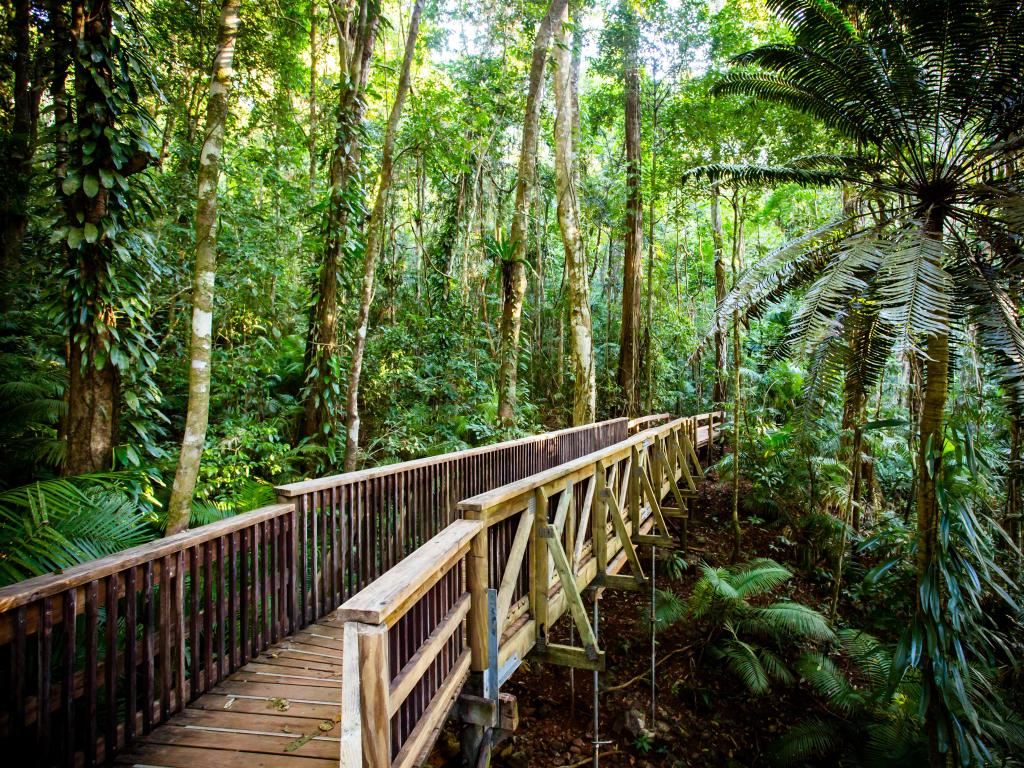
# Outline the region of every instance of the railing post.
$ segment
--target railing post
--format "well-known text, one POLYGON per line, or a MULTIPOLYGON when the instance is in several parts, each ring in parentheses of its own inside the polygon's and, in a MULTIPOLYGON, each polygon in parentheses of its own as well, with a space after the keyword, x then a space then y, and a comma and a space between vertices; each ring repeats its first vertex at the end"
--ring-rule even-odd
POLYGON ((535 491, 536 507, 532 537, 532 558, 530 562, 531 606, 535 622, 535 634, 538 644, 546 643, 548 624, 548 603, 550 584, 547 545, 541 534, 542 529, 548 524, 549 515, 547 494, 541 487, 535 491))
POLYGON ((592 546, 597 566, 597 575, 600 576, 606 573, 608 564, 607 551, 607 503, 605 495, 607 469, 604 462, 598 461, 595 465, 595 486, 592 504, 592 546))
POLYGON ((388 768, 391 764, 391 741, 389 707, 390 676, 386 626, 346 622, 343 637, 343 697, 341 711, 340 763, 342 768, 388 768), (363 727, 372 722, 373 727, 363 727))
POLYGON ((468 640, 472 656, 472 671, 482 673, 486 671, 490 661, 488 657, 487 642, 488 629, 487 592, 489 584, 488 561, 488 527, 484 525, 471 542, 467 560, 467 579, 471 602, 467 628, 468 640))

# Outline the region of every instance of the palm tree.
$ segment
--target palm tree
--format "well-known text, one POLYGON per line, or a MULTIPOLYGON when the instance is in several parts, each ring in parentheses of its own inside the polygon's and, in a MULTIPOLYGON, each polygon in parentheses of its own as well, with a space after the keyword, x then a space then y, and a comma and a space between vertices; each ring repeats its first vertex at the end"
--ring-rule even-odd
MULTIPOLYGON (((1018 0, 855 0, 836 5, 826 0, 768 0, 794 35, 792 43, 763 46, 742 55, 716 88, 718 93, 747 95, 786 105, 822 121, 857 146, 857 153, 803 158, 787 167, 709 165, 688 174, 731 185, 756 183, 849 184, 860 196, 869 215, 850 212, 768 256, 748 270, 719 309, 716 325, 723 329, 733 311, 754 312, 782 295, 802 291, 793 334, 816 359, 824 359, 847 344, 877 363, 895 352, 918 357, 922 372, 923 396, 918 420, 917 485, 917 618, 912 632, 944 624, 946 607, 937 559, 941 510, 936 491, 942 472, 945 409, 952 356, 969 323, 998 366, 1006 392, 1015 402, 1024 403, 1024 334, 1008 286, 1019 279, 1022 266, 1018 234, 1024 227, 1024 135, 1024 10, 1018 0), (871 330, 843 337, 857 325, 871 330)), ((942 765, 945 753, 961 754, 976 727, 955 712, 948 669, 930 642, 918 660, 927 694, 926 728, 932 765, 942 765)), ((868 373, 875 376, 882 366, 872 365, 868 373)))

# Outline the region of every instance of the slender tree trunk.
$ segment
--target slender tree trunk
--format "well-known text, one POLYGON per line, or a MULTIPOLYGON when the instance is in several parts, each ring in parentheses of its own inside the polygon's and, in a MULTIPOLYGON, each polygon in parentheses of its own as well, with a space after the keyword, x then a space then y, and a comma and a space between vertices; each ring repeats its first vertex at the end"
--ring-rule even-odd
POLYGON ((309 19, 310 28, 309 33, 310 63, 309 109, 308 144, 308 161, 309 165, 308 176, 309 192, 313 192, 315 185, 317 173, 316 141, 317 121, 317 78, 318 70, 317 31, 317 9, 316 0, 311 0, 310 4, 309 19))
POLYGON ((385 211, 385 206, 393 175, 394 149, 395 139, 411 77, 411 67, 415 52, 422 1, 416 0, 411 15, 400 77, 388 122, 383 146, 377 195, 367 228, 367 241, 365 250, 363 283, 352 348, 346 407, 346 440, 344 466, 346 472, 353 470, 357 463, 360 431, 360 420, 358 402, 361 373, 369 322, 369 315, 373 297, 377 262, 382 243, 382 228, 385 211))
MULTIPOLYGON (((715 294, 716 308, 721 308, 726 294, 726 272, 724 258, 724 240, 720 206, 720 187, 713 185, 711 191, 710 216, 714 255, 715 294)), ((717 322, 714 338, 716 372, 712 395, 713 405, 717 407, 725 402, 726 394, 724 375, 726 364, 726 341, 725 332, 717 322)))
POLYGON ((652 87, 654 92, 652 97, 653 101, 651 123, 651 164, 650 197, 648 204, 648 235, 647 244, 648 252, 646 298, 646 312, 644 332, 643 361, 643 368, 645 376, 645 398, 644 409, 646 413, 652 413, 654 409, 654 372, 653 325, 654 296, 653 269, 655 258, 655 207, 657 199, 657 159, 659 98, 657 91, 657 82, 653 82, 652 87))
POLYGON ((538 26, 533 48, 516 187, 515 207, 511 232, 512 258, 502 265, 502 313, 499 333, 498 418, 501 426, 513 426, 515 419, 518 359, 523 304, 527 285, 525 268, 528 226, 527 218, 536 172, 536 159, 540 108, 543 100, 544 68, 554 27, 567 4, 567 0, 551 0, 547 13, 538 26))
POLYGON ((595 419, 596 405, 596 379, 593 352, 592 324, 589 300, 589 280, 579 225, 579 211, 574 179, 575 150, 573 105, 576 79, 565 28, 568 22, 568 7, 563 12, 555 37, 554 54, 555 65, 554 86, 556 108, 555 123, 555 168, 558 216, 564 247, 569 299, 570 341, 574 372, 573 425, 588 424, 595 419))
MULTIPOLYGON (((924 390, 920 413, 917 467, 917 554, 916 565, 917 587, 915 591, 919 621, 940 622, 946 606, 941 590, 941 577, 934 572, 939 546, 940 511, 936 489, 941 481, 944 438, 944 417, 948 388, 949 362, 949 338, 947 333, 938 333, 928 337, 924 365, 924 390), (926 593, 932 598, 927 605, 921 598, 926 593), (930 619, 923 618, 930 613, 930 619)), ((931 768, 942 768, 946 763, 946 756, 939 751, 939 721, 943 716, 930 653, 926 648, 922 655, 922 678, 928 702, 925 714, 925 731, 928 739, 931 768)), ((928 236, 941 240, 944 222, 942 213, 932 210, 926 220, 925 231, 928 236)), ((950 739, 950 749, 956 748, 950 739)))
POLYGON ((866 394, 860 384, 859 378, 848 371, 844 385, 844 399, 842 423, 843 435, 840 442, 840 454, 847 462, 853 482, 851 486, 851 494, 853 501, 852 513, 848 517, 855 530, 860 528, 860 490, 862 470, 861 450, 858 442, 866 404, 866 394))
MULTIPOLYGON (((739 499, 742 429, 742 388, 741 374, 742 352, 740 341, 740 313, 734 309, 732 319, 733 372, 733 410, 734 442, 732 496, 732 515, 733 543, 731 557, 733 563, 738 562, 741 550, 742 534, 738 511, 739 499)), ((742 211, 738 199, 738 190, 733 199, 733 236, 731 269, 733 286, 736 285, 743 246, 742 223, 742 211)))
POLYGON ((340 371, 337 343, 339 306, 338 295, 338 273, 352 228, 361 224, 361 210, 354 210, 353 202, 359 195, 360 128, 366 108, 364 96, 379 22, 379 5, 371 0, 360 0, 358 14, 339 20, 339 55, 341 67, 347 74, 338 101, 334 142, 329 172, 330 194, 323 259, 319 269, 307 337, 304 366, 306 385, 303 434, 325 442, 336 433, 338 405, 332 396, 340 371))
POLYGON ((1022 416, 1014 410, 1011 414, 1010 431, 1010 448, 1008 466, 1006 527, 1009 538, 1017 547, 1021 547, 1021 517, 1022 509, 1021 498, 1022 462, 1021 453, 1022 431, 1022 416))
POLYGON ((626 196, 626 224, 619 360, 617 379, 622 400, 621 411, 629 415, 636 415, 639 408, 638 375, 639 358, 638 337, 640 324, 642 229, 641 154, 641 126, 638 61, 638 31, 631 30, 626 57, 624 77, 625 97, 626 196))
POLYGON ((204 141, 199 160, 196 220, 196 250, 190 347, 189 394, 184 437, 167 512, 166 536, 188 528, 192 500, 196 485, 208 427, 211 383, 213 306, 217 259, 218 182, 229 106, 230 81, 233 74, 234 52, 240 21, 239 16, 240 0, 224 0, 221 9, 219 37, 211 75, 204 141))
MULTIPOLYGON (((27 0, 15 0, 12 30, 14 41, 13 55, 14 87, 13 97, 14 107, 10 129, 0 145, 0 163, 5 179, 0 188, 0 279, 10 284, 13 280, 28 219, 26 208, 32 159, 37 111, 34 107, 31 72, 33 68, 31 41, 32 23, 31 1, 27 0)), ((5 289, 0 296, 0 311, 7 311, 13 292, 5 289)))

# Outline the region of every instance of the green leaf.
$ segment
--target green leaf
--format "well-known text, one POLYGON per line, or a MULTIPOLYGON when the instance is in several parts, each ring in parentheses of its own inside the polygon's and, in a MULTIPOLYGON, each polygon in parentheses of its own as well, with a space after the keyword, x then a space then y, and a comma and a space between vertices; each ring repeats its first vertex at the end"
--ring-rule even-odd
POLYGON ((84 177, 82 184, 83 189, 86 195, 90 198, 94 198, 98 193, 100 185, 98 179, 90 174, 84 177))
POLYGON ((65 195, 70 196, 74 194, 79 188, 80 184, 79 179, 75 176, 69 175, 62 181, 61 188, 65 195))
POLYGON ((90 222, 85 224, 83 231, 85 241, 89 243, 95 243, 99 236, 99 231, 95 224, 90 222))

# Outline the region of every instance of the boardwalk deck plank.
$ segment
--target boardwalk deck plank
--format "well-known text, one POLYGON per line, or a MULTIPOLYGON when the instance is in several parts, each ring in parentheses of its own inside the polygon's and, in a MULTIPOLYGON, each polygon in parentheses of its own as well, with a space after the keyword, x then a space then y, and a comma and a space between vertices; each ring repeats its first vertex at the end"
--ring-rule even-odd
POLYGON ((178 715, 136 743, 117 759, 117 765, 158 766, 165 768, 324 768, 338 765, 341 704, 342 657, 340 651, 342 627, 330 617, 276 644, 227 678, 211 692, 199 697, 178 715))

